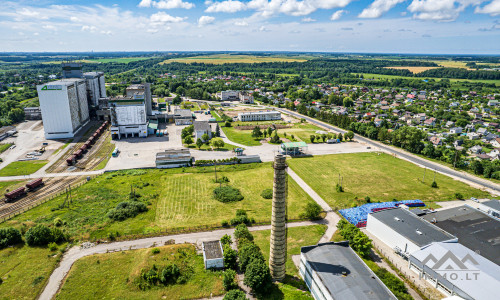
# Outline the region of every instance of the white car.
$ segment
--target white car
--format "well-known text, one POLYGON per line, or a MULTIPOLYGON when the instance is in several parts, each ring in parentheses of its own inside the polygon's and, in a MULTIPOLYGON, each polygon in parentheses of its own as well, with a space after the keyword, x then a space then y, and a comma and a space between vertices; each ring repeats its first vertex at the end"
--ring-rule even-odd
POLYGON ((16 146, 17 145, 11 145, 13 146, 9 147, 10 150, 14 149, 16 146))
POLYGON ((470 199, 475 202, 479 202, 480 201, 476 198, 472 197, 470 199))

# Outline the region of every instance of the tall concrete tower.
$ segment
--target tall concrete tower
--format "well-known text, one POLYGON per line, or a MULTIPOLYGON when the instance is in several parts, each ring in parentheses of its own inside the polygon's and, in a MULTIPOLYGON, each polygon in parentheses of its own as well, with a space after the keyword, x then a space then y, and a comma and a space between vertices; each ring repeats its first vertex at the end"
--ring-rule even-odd
POLYGON ((286 217, 287 213, 286 199, 287 195, 287 166, 285 156, 279 154, 275 156, 274 165, 274 181, 273 190, 272 213, 270 247, 270 256, 269 267, 273 280, 280 281, 284 280, 286 268, 287 246, 286 217))

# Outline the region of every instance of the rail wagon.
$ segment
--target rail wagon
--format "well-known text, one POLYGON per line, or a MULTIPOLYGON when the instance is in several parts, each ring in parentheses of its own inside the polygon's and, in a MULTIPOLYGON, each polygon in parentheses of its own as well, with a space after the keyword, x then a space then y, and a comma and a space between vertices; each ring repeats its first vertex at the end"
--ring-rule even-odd
POLYGON ((91 142, 89 141, 87 141, 84 145, 86 148, 87 149, 91 148, 91 142))
POLYGON ((78 150, 73 154, 78 158, 82 157, 83 151, 80 149, 78 150))
POLYGON ((6 202, 12 201, 16 199, 25 195, 26 193, 26 188, 24 187, 20 187, 10 192, 6 193, 5 192, 6 202))
POLYGON ((38 179, 33 180, 27 183, 26 186, 26 187, 28 190, 29 191, 33 190, 39 187, 44 184, 42 178, 38 178, 38 179))
POLYGON ((99 135, 96 131, 92 136, 94 139, 95 141, 98 137, 99 135))
POLYGON ((91 144, 95 143, 94 142, 94 137, 92 136, 86 141, 89 142, 91 144))
POLYGON ((68 166, 69 166, 73 165, 76 161, 77 159, 76 155, 71 155, 66 161, 68 166))

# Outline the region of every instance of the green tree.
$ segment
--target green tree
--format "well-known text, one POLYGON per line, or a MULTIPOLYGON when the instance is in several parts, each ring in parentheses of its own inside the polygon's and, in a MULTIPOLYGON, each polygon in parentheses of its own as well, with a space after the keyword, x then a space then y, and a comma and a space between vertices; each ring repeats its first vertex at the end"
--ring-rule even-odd
POLYGON ((310 135, 310 139, 311 143, 315 143, 314 142, 316 138, 316 136, 314 135, 310 135))
POLYGON ((256 138, 260 138, 263 135, 261 131, 259 126, 255 126, 253 130, 252 131, 252 137, 256 138))
POLYGON ((474 160, 471 165, 471 169, 475 172, 474 173, 478 175, 482 175, 484 170, 481 162, 477 160, 474 160))
POLYGON ((342 142, 343 140, 342 132, 341 134, 340 132, 337 136, 337 139, 341 140, 339 141, 342 142))
POLYGON ((223 299, 224 300, 247 300, 246 295, 243 291, 237 289, 233 289, 226 293, 223 299))
POLYGON ((354 137, 354 133, 352 131, 348 131, 345 135, 345 138, 348 140, 352 140, 354 137))
POLYGON ((254 292, 261 294, 265 293, 272 284, 272 280, 269 269, 265 261, 258 259, 253 259, 250 263, 246 268, 245 272, 244 281, 245 285, 249 286, 254 292))
POLYGON ((25 116, 25 115, 24 111, 20 108, 12 108, 9 112, 7 116, 8 118, 14 122, 18 122, 24 120, 25 116))
POLYGON ((202 149, 201 148, 203 145, 204 144, 202 140, 198 138, 196 141, 196 147, 197 145, 198 149, 202 149))
POLYGON ((217 149, 222 148, 225 146, 225 142, 220 138, 213 138, 211 142, 213 146, 217 148, 217 149))
POLYGON ((215 133, 216 137, 220 137, 220 127, 217 123, 216 128, 216 129, 215 133))
POLYGON ((239 286, 238 285, 236 281, 236 272, 234 271, 235 270, 229 269, 225 271, 224 270, 223 279, 223 285, 225 290, 228 291, 234 289, 235 289, 239 286))
POLYGON ((353 102, 354 103, 351 97, 345 97, 343 100, 343 106, 345 107, 349 107, 353 106, 353 102))
POLYGON ((210 138, 208 134, 206 133, 204 134, 203 134, 201 138, 204 142, 204 143, 208 145, 210 141, 210 138))
POLYGON ((320 205, 315 202, 308 202, 305 208, 305 212, 301 214, 301 217, 309 219, 316 219, 323 210, 322 209, 320 205))
POLYGON ((193 140, 191 136, 188 136, 184 138, 184 143, 188 145, 188 146, 192 144, 193 142, 193 140))
POLYGON ((10 246, 22 243, 22 236, 20 231, 19 230, 12 227, 8 227, 6 228, 0 228, 0 249, 10 246))
POLYGON ((230 245, 232 244, 232 240, 230 235, 226 234, 221 238, 221 242, 224 246, 226 245, 230 245))
POLYGON ((178 105, 182 102, 182 98, 178 95, 176 95, 172 101, 172 104, 177 105, 178 105))
POLYGON ((40 224, 39 224, 34 227, 32 227, 26 232, 25 237, 26 241, 29 246, 43 246, 53 241, 53 238, 51 230, 47 226, 40 224))

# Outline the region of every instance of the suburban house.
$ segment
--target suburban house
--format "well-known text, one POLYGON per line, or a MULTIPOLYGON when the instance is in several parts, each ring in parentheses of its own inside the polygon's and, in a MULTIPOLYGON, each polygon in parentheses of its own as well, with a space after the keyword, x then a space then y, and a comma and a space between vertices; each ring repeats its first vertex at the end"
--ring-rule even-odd
POLYGON ((200 139, 204 142, 207 142, 201 138, 205 134, 207 134, 210 140, 212 137, 212 132, 211 127, 208 121, 195 121, 193 122, 194 128, 195 137, 196 139, 200 139))

